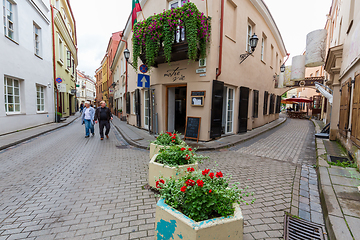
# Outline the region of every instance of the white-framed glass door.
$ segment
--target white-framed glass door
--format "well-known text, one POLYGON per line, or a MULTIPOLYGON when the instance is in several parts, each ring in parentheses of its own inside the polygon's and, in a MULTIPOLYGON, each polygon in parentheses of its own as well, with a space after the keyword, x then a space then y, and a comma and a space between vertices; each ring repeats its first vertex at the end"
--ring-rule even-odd
POLYGON ((150 118, 149 113, 150 115, 149 109, 150 105, 150 101, 149 90, 147 89, 145 90, 144 91, 144 127, 145 129, 149 129, 149 124, 150 118))
POLYGON ((225 133, 232 133, 233 131, 234 110, 234 95, 235 90, 233 88, 229 88, 228 86, 226 93, 226 120, 225 133))

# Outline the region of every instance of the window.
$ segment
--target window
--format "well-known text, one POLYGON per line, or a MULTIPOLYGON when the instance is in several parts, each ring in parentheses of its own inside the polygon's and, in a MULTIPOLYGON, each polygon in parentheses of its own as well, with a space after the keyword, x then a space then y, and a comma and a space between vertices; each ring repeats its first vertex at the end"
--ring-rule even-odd
POLYGON ((15 36, 14 35, 14 18, 15 20, 14 11, 14 4, 8 0, 3 0, 3 16, 4 28, 4 32, 5 36, 9 37, 9 38, 14 40, 15 36))
POLYGON ((262 37, 261 48, 261 60, 264 61, 264 53, 265 41, 264 37, 262 37))
POLYGON ((63 61, 63 56, 64 58, 63 53, 63 49, 64 45, 63 47, 63 41, 59 35, 59 59, 62 63, 63 61))
POLYGON ((259 96, 259 92, 258 90, 254 90, 253 93, 254 94, 253 97, 253 118, 258 118, 258 110, 259 96))
POLYGON ((4 87, 5 107, 5 111, 8 113, 17 113, 21 111, 20 104, 20 81, 9 77, 5 77, 4 80, 4 87))
POLYGON ((129 114, 130 114, 130 94, 128 91, 126 94, 126 113, 129 114))
POLYGON ((39 26, 34 23, 33 27, 34 33, 34 54, 37 54, 35 55, 40 56, 40 48, 41 36, 40 34, 41 30, 39 26))
POLYGON ((42 86, 38 86, 36 87, 37 93, 37 111, 39 112, 43 112, 45 109, 45 104, 44 100, 45 102, 44 93, 44 87, 42 86))
POLYGON ((319 75, 319 70, 317 70, 315 74, 316 77, 320 76, 319 75))
POLYGON ((265 91, 264 94, 264 102, 263 111, 263 115, 267 115, 268 113, 267 114, 268 110, 268 101, 269 95, 267 91, 265 91))
POLYGON ((67 69, 70 69, 71 67, 71 53, 66 47, 67 59, 67 69))
POLYGON ((169 9, 175 9, 175 8, 183 6, 182 5, 182 1, 184 0, 173 0, 175 1, 170 1, 169 4, 169 9))
POLYGON ((274 114, 275 112, 275 96, 276 95, 272 94, 270 96, 270 105, 269 114, 274 114))
POLYGON ((227 92, 226 96, 227 100, 226 101, 227 105, 226 108, 226 133, 230 133, 233 132, 233 125, 234 107, 234 89, 230 88, 227 88, 227 92))
POLYGON ((312 74, 311 72, 310 77, 313 77, 313 73, 312 74))
POLYGON ((273 63, 274 53, 274 48, 272 44, 271 46, 271 63, 270 67, 273 67, 273 63))
POLYGON ((278 68, 280 67, 276 65, 278 62, 278 54, 276 51, 276 57, 275 66, 274 66, 276 71, 277 71, 281 70, 278 68))
POLYGON ((150 103, 149 90, 144 90, 144 125, 145 129, 149 129, 150 112, 150 103))
POLYGON ((248 24, 247 33, 247 48, 246 48, 249 53, 251 52, 250 37, 251 39, 252 33, 252 25, 250 24, 248 24))
POLYGON ((232 1, 234 0, 228 0, 226 1, 225 12, 225 22, 232 23, 230 24, 225 24, 224 28, 226 36, 228 37, 235 42, 236 40, 237 19, 237 5, 232 1))
POLYGON ((75 64, 74 58, 71 54, 71 58, 72 70, 72 75, 75 75, 75 65, 74 62, 75 64))
POLYGON ((132 95, 132 101, 133 99, 132 103, 133 107, 132 105, 133 109, 132 113, 135 114, 136 112, 136 105, 135 92, 133 92, 132 95))
MULTIPOLYGON (((185 29, 178 26, 177 29, 176 34, 174 36, 174 42, 178 43, 185 40, 185 29)), ((174 0, 169 2, 169 9, 174 9, 178 7, 181 7, 183 3, 183 0, 174 0)))

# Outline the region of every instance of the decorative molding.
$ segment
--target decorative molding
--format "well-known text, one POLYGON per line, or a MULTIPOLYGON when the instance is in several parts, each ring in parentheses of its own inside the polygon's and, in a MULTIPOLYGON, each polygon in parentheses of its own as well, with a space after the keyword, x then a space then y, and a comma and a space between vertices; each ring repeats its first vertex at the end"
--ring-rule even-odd
MULTIPOLYGON (((36 11, 46 22, 49 26, 51 22, 50 21, 48 18, 41 10, 33 0, 27 0, 30 4, 36 11)), ((42 2, 43 8, 44 6, 49 13, 48 7, 40 0, 41 4, 42 2)))

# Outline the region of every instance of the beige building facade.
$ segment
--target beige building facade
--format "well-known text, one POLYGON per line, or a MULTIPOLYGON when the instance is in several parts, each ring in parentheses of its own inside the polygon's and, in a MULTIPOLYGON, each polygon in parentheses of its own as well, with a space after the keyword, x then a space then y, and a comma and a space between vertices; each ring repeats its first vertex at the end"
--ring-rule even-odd
POLYGON ((333 90, 333 102, 330 121, 330 140, 334 140, 339 139, 349 152, 352 157, 356 159, 359 166, 360 160, 360 68, 360 1, 352 0, 333 0, 326 25, 327 33, 328 31, 327 46, 328 47, 325 68, 326 74, 328 74, 328 80, 326 84, 333 90))
MULTIPOLYGON (((128 123, 154 132, 169 131, 177 131, 184 134, 187 117, 201 117, 199 140, 206 141, 226 135, 245 132, 275 120, 279 117, 281 89, 275 88, 275 80, 280 71, 280 67, 287 53, 280 33, 266 5, 260 0, 218 0, 210 1, 193 0, 199 10, 211 17, 211 25, 212 31, 205 60, 197 61, 182 60, 159 64, 147 73, 150 77, 150 88, 137 88, 138 73, 129 65, 125 81, 125 99, 122 108, 126 110, 128 123), (249 39, 255 32, 260 40, 254 52, 240 65, 240 54, 247 53, 249 39), (223 25, 220 21, 222 10, 224 11, 223 25)), ((138 14, 138 21, 147 16, 158 14, 175 6, 181 6, 181 1, 155 0, 140 1, 144 14, 138 14)), ((114 62, 115 66, 121 59, 125 46, 132 51, 132 42, 131 19, 123 31, 123 38, 126 42, 120 42, 114 62)))

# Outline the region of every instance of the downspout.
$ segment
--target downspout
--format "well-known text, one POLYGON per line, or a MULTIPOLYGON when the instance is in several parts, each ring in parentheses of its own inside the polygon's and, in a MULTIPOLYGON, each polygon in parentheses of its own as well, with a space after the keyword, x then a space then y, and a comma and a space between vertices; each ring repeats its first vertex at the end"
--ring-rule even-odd
POLYGON ((51 8, 52 22, 52 34, 53 52, 53 67, 54 87, 56 91, 56 102, 55 106, 56 110, 55 117, 55 122, 57 117, 57 112, 59 112, 59 96, 57 87, 56 82, 56 66, 55 49, 55 34, 54 17, 54 8, 52 4, 50 4, 51 8))
POLYGON ((220 37, 219 54, 219 63, 216 76, 216 80, 218 80, 218 78, 221 74, 222 70, 222 60, 223 42, 223 27, 224 9, 224 1, 226 0, 221 0, 221 11, 220 28, 220 37))

